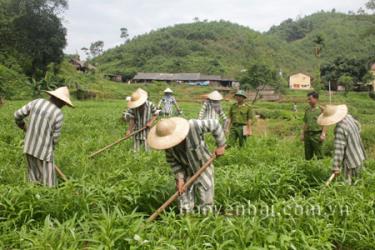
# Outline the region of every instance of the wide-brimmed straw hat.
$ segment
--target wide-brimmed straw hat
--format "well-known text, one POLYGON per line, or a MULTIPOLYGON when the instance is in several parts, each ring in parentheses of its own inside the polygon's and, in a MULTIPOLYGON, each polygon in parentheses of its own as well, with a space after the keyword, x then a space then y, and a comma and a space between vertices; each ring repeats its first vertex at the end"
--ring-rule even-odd
POLYGON ((235 96, 241 96, 245 98, 247 98, 246 92, 242 90, 240 90, 236 92, 235 96))
POLYGON ((326 105, 323 109, 323 113, 318 117, 317 122, 319 125, 323 126, 327 126, 335 124, 343 120, 348 113, 348 109, 346 105, 326 105))
POLYGON ((173 91, 169 88, 168 88, 164 90, 164 93, 173 93, 173 91))
POLYGON ((127 97, 128 103, 127 101, 128 108, 136 108, 142 105, 147 101, 148 97, 148 93, 142 89, 140 88, 139 88, 134 92, 133 92, 129 100, 127 97))
POLYGON ((155 126, 151 128, 147 140, 149 146, 154 149, 161 150, 171 148, 177 145, 183 141, 187 136, 189 132, 190 128, 189 123, 186 119, 178 117, 171 117, 173 118, 164 119, 158 122, 155 126))
POLYGON ((219 101, 223 99, 223 97, 218 91, 214 91, 210 93, 207 95, 208 100, 209 99, 215 101, 219 101))
POLYGON ((70 95, 69 90, 66 86, 55 89, 56 90, 51 91, 46 91, 46 93, 62 101, 68 105, 68 106, 73 107, 74 107, 70 99, 70 95))

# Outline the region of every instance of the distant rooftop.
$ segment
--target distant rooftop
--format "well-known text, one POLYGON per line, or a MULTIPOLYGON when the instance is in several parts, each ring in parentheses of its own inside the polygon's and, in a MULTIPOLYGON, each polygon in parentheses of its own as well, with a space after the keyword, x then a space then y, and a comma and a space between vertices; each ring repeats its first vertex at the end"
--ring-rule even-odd
POLYGON ((224 80, 221 76, 217 75, 206 75, 199 73, 148 73, 140 72, 132 79, 135 80, 149 80, 170 81, 220 81, 224 80))

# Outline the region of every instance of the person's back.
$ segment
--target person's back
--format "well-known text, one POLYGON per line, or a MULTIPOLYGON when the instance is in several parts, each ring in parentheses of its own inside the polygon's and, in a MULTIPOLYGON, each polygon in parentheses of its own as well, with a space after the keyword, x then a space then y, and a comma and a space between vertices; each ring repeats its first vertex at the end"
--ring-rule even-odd
POLYGON ((173 111, 173 105, 176 105, 176 100, 174 96, 170 95, 165 95, 160 101, 158 107, 159 105, 159 109, 163 104, 162 110, 161 110, 163 114, 167 116, 172 115, 173 111))
POLYGON ((346 145, 343 158, 343 162, 346 167, 355 168, 360 167, 365 159, 365 152, 363 144, 360 135, 360 125, 351 115, 347 115, 343 120, 338 123, 335 129, 335 138, 336 144, 342 144, 346 145))
POLYGON ((63 120, 63 114, 60 108, 48 100, 42 99, 36 99, 28 104, 23 108, 22 108, 15 113, 15 117, 19 119, 29 112, 30 120, 29 126, 26 133, 24 148, 24 153, 31 155, 39 159, 49 161, 53 161, 53 147, 57 142, 62 124, 63 120))
POLYGON ((30 182, 41 184, 46 186, 53 187, 57 185, 57 181, 54 160, 54 154, 53 152, 61 132, 63 120, 63 114, 61 110, 65 105, 72 107, 74 107, 70 99, 69 89, 65 86, 52 91, 45 91, 50 96, 50 100, 41 99, 37 99, 28 103, 14 113, 15 122, 19 128, 26 132, 24 147, 24 152, 26 157, 28 168, 28 178, 30 182), (29 116, 29 125, 27 126, 24 119, 29 116))

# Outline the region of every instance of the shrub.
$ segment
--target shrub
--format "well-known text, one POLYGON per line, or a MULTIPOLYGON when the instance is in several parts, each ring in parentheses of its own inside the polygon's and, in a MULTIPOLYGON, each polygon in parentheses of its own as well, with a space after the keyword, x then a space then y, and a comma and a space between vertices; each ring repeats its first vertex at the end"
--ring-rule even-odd
POLYGON ((3 65, 0 64, 0 97, 6 98, 7 99, 26 98, 30 96, 30 88, 25 84, 26 80, 26 77, 22 74, 12 69, 8 68, 3 65))
POLYGON ((294 115, 292 114, 294 113, 283 110, 262 109, 256 109, 255 112, 255 114, 260 116, 263 119, 279 119, 288 120, 292 120, 294 115))
POLYGON ((95 92, 83 89, 79 84, 76 84, 76 89, 73 93, 79 101, 80 100, 94 99, 96 98, 96 94, 95 92))

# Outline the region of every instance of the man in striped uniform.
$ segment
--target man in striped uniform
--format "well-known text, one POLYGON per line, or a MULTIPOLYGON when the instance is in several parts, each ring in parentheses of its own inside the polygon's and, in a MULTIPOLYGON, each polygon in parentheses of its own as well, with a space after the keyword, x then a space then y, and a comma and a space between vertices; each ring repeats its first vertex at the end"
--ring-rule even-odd
POLYGON ((206 213, 212 210, 214 202, 214 166, 212 165, 206 170, 188 190, 184 190, 184 184, 210 159, 211 155, 207 145, 204 140, 204 134, 210 132, 213 136, 216 142, 216 147, 215 154, 219 156, 223 155, 225 150, 225 136, 222 128, 218 121, 213 119, 207 120, 186 120, 182 118, 175 117, 160 121, 157 125, 152 128, 148 140, 149 144, 153 149, 165 150, 166 154, 166 160, 171 166, 176 179, 176 188, 180 194, 179 201, 179 208, 182 213, 188 212, 192 212, 195 204, 195 195, 198 191, 200 198, 200 211, 206 213))
POLYGON ((128 110, 124 114, 124 119, 129 121, 129 126, 126 135, 128 135, 135 131, 145 128, 145 129, 134 135, 134 151, 139 152, 142 148, 146 151, 149 151, 149 147, 146 141, 149 130, 153 123, 156 119, 159 113, 159 111, 152 102, 148 101, 148 96, 147 92, 139 88, 132 94, 128 102, 128 110))
POLYGON ((177 102, 174 96, 173 95, 173 91, 169 88, 167 88, 164 92, 164 96, 160 101, 158 105, 158 109, 161 109, 161 114, 162 112, 163 116, 168 117, 172 115, 173 113, 173 106, 175 106, 178 113, 180 114, 181 112, 177 104, 177 102), (162 110, 161 108, 162 106, 162 110))
POLYGON ((214 119, 218 120, 222 119, 224 123, 224 127, 226 127, 227 119, 227 117, 221 106, 220 102, 223 98, 221 94, 217 91, 214 91, 207 95, 207 100, 204 102, 199 114, 198 118, 199 120, 214 119))
POLYGON ((323 114, 320 115, 317 122, 322 126, 336 125, 334 132, 335 137, 334 140, 334 154, 332 172, 337 176, 340 172, 340 168, 342 167, 348 183, 352 184, 352 176, 357 176, 361 168, 366 157, 365 150, 360 135, 360 124, 352 116, 348 114, 347 105, 327 105, 324 109, 323 114))
POLYGON ((52 91, 46 91, 50 96, 50 100, 40 99, 34 100, 15 112, 14 116, 17 125, 26 132, 24 148, 28 165, 28 178, 30 182, 35 182, 50 187, 57 185, 57 181, 54 164, 54 149, 60 136, 63 120, 63 115, 61 108, 66 105, 73 107, 69 97, 69 92, 67 87, 63 87, 52 91), (28 116, 30 117, 30 123, 27 129, 24 119, 28 116))

